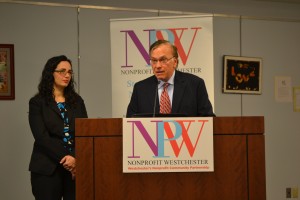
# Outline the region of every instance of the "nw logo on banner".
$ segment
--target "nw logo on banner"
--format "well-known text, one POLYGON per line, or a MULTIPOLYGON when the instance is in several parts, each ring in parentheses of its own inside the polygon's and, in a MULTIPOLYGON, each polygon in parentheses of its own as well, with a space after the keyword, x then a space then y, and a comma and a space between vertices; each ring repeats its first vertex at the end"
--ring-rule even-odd
MULTIPOLYGON (((134 44, 143 58, 147 64, 148 65, 150 65, 150 56, 148 52, 149 47, 157 40, 167 40, 174 44, 177 47, 179 56, 184 66, 187 63, 188 59, 198 32, 201 28, 202 27, 195 27, 193 28, 176 28, 164 29, 154 30, 148 29, 150 30, 145 30, 143 31, 148 32, 149 36, 149 45, 146 49, 142 43, 139 39, 134 30, 125 30, 119 31, 125 33, 124 38, 125 36, 125 65, 122 65, 122 67, 133 67, 128 60, 128 43, 130 39, 134 44), (186 32, 190 31, 188 32, 192 31, 193 36, 191 38, 187 52, 184 49, 181 39, 186 32), (166 37, 163 36, 166 35, 166 37)), ((184 41, 185 43, 188 41, 184 41)))

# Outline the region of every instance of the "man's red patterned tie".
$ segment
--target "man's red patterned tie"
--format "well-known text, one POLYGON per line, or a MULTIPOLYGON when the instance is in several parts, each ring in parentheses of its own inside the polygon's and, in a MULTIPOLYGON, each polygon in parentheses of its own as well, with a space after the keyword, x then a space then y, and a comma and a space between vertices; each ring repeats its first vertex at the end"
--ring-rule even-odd
POLYGON ((163 87, 163 91, 161 95, 160 102, 160 113, 164 114, 168 114, 171 113, 171 104, 167 89, 169 85, 169 83, 164 83, 163 87))

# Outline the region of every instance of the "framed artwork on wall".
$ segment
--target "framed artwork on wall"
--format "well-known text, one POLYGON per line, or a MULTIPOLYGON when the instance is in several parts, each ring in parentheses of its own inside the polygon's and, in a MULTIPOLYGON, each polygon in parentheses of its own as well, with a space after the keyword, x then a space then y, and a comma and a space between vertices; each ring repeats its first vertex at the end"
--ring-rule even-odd
POLYGON ((262 58, 250 57, 233 56, 225 55, 224 57, 224 61, 223 93, 235 93, 256 94, 262 94, 262 58))
POLYGON ((294 112, 300 112, 300 86, 296 87, 294 87, 293 90, 293 102, 294 112))
POLYGON ((14 45, 12 44, 0 44, 0 100, 11 100, 15 99, 15 89, 14 70, 14 45))

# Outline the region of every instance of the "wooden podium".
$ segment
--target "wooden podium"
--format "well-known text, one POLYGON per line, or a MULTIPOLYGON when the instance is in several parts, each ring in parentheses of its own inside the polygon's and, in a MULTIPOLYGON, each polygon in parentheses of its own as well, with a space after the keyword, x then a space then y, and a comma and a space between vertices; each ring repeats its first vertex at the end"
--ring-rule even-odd
POLYGON ((214 133, 214 172, 192 172, 148 173, 122 173, 122 118, 100 119, 76 119, 76 156, 77 160, 76 183, 76 200, 148 200, 197 200, 201 199, 208 200, 266 200, 265 161, 264 128, 264 117, 216 117, 213 119, 214 133))

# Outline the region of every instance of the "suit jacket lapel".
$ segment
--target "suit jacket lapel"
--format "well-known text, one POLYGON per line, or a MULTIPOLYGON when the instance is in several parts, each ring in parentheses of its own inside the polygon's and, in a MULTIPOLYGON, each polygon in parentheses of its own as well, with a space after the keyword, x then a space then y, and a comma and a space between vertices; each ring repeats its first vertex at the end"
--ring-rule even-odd
POLYGON ((152 105, 153 110, 154 108, 154 101, 156 101, 155 112, 155 113, 159 113, 159 98, 157 92, 158 94, 157 86, 158 88, 158 84, 157 79, 153 74, 151 82, 152 81, 154 83, 151 83, 151 89, 150 87, 149 92, 145 93, 149 95, 148 97, 149 101, 151 101, 150 105, 152 105), (156 96, 156 100, 155 98, 156 96))
MULTIPOLYGON (((50 108, 54 110, 60 117, 61 118, 62 118, 61 113, 61 112, 58 107, 55 101, 54 101, 50 103, 50 108)), ((70 118, 71 119, 73 115, 73 109, 72 109, 67 105, 66 104, 67 114, 68 119, 69 117, 69 122, 71 122, 70 118)))
POLYGON ((72 110, 70 106, 66 105, 67 107, 66 106, 67 110, 67 115, 69 119, 69 123, 71 127, 71 123, 74 121, 72 120, 71 120, 73 116, 74 112, 73 108, 72 110))
POLYGON ((49 105, 51 109, 53 109, 61 118, 61 114, 59 109, 55 101, 52 101, 52 103, 51 101, 49 105))
MULTIPOLYGON (((182 77, 179 70, 175 72, 174 83, 173 99, 172 106, 172 113, 178 113, 179 111, 180 106, 181 102, 184 97, 184 93, 186 86, 186 80, 182 78, 182 77)), ((186 98, 188 98, 187 96, 186 98)))
MULTIPOLYGON (((69 104, 66 104, 67 114, 67 116, 69 120, 70 130, 72 126, 73 128, 73 120, 71 120, 74 114, 74 109, 73 109, 69 106, 67 105, 69 104)), ((54 101, 49 104, 50 108, 56 112, 62 120, 63 122, 63 119, 61 115, 61 112, 58 107, 55 101, 54 101)))

